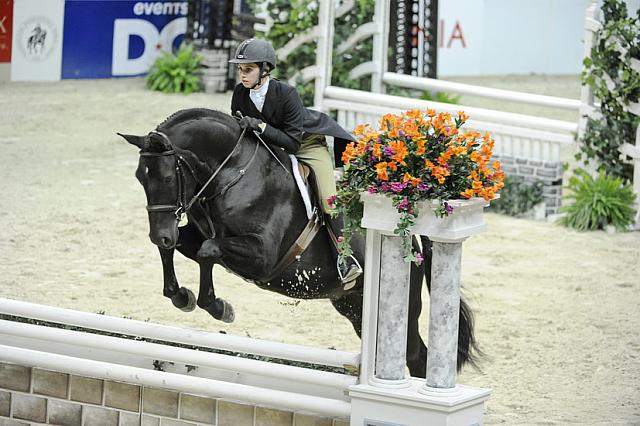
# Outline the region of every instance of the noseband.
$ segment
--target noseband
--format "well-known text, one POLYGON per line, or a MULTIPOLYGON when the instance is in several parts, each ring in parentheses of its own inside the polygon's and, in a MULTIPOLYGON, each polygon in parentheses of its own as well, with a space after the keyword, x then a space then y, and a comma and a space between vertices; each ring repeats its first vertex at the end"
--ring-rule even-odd
MULTIPOLYGON (((158 157, 171 155, 176 157, 176 171, 178 182, 178 196, 176 204, 165 204, 147 205, 145 209, 149 212, 174 212, 177 224, 181 220, 182 216, 190 211, 197 200, 203 203, 208 199, 213 199, 223 193, 238 182, 242 177, 255 158, 260 144, 256 143, 256 147, 249 161, 239 170, 237 175, 219 191, 211 197, 202 196, 203 193, 237 151, 244 136, 246 130, 243 130, 238 138, 232 151, 227 156, 195 195, 187 202, 187 196, 185 186, 185 177, 183 172, 182 165, 186 166, 196 183, 200 183, 193 168, 181 155, 177 155, 174 149, 157 153, 140 151, 140 157, 158 157)), ((203 207, 203 211, 208 223, 210 230, 209 236, 201 230, 205 237, 211 238, 215 238, 215 230, 213 226, 213 222, 207 211, 203 207)), ((168 136, 161 132, 157 131, 153 131, 149 133, 161 136, 170 146, 173 146, 168 136)))

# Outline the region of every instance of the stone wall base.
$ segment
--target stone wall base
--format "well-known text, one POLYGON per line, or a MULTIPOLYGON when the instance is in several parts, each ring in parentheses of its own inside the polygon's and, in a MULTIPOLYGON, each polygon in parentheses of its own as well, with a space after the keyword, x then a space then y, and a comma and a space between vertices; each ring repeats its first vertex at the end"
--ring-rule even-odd
POLYGON ((520 158, 504 155, 498 155, 493 158, 499 160, 502 164, 504 172, 508 176, 521 178, 526 183, 531 184, 537 181, 543 181, 543 200, 546 206, 546 216, 555 215, 559 213, 562 197, 563 171, 562 163, 558 162, 550 162, 520 158))
POLYGON ((74 426, 102 425, 107 426, 194 426, 198 425, 239 426, 349 426, 348 420, 314 416, 304 413, 286 411, 199 396, 182 392, 99 379, 0 362, 0 425, 52 424, 74 426))

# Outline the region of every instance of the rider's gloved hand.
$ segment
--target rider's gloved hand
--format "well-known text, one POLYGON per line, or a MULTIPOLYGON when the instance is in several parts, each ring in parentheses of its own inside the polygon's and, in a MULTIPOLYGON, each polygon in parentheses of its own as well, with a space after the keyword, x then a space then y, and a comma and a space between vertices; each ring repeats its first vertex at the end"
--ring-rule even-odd
POLYGON ((253 117, 245 116, 240 119, 239 124, 242 129, 246 129, 256 131, 261 134, 263 130, 263 122, 259 119, 253 117))

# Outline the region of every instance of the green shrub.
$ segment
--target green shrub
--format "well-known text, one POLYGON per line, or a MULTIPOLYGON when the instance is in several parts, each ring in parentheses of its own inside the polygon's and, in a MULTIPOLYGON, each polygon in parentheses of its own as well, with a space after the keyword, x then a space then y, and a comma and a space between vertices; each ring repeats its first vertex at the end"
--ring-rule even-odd
POLYGON ((147 87, 153 90, 157 90, 166 93, 183 93, 188 94, 201 89, 199 74, 201 64, 203 57, 193 52, 193 46, 189 44, 183 43, 175 55, 168 52, 162 52, 161 56, 157 58, 147 77, 147 87))
POLYGON ((602 170, 595 179, 582 169, 576 169, 574 176, 570 177, 568 188, 572 193, 562 198, 574 201, 573 203, 562 207, 561 211, 566 212, 566 216, 561 219, 560 223, 566 226, 580 230, 587 230, 602 229, 608 225, 612 225, 618 230, 624 230, 633 223, 635 214, 634 202, 636 197, 631 186, 625 183, 621 178, 608 176, 602 170))
POLYGON ((504 182, 504 186, 500 191, 500 199, 491 202, 490 208, 492 212, 518 217, 522 216, 536 205, 543 201, 543 184, 540 180, 530 184, 526 183, 520 179, 514 178, 507 176, 504 182))
POLYGON ((439 91, 435 92, 426 91, 421 95, 420 99, 425 100, 439 102, 443 103, 458 104, 460 103, 461 97, 457 95, 453 95, 448 93, 439 91))

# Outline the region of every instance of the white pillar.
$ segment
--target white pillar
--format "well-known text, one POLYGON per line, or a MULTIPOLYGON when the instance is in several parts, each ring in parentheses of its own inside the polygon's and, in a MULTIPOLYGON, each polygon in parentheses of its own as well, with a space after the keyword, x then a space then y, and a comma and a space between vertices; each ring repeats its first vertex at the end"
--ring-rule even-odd
POLYGON ((427 363, 427 375, 425 385, 420 392, 429 393, 455 392, 458 338, 460 298, 459 294, 462 242, 444 242, 434 241, 432 249, 430 311, 427 363))
POLYGON ((378 308, 377 344, 376 354, 375 374, 371 381, 373 385, 387 387, 404 387, 410 385, 405 377, 407 333, 410 268, 410 264, 403 260, 404 254, 402 243, 402 238, 396 236, 382 235, 381 250, 379 303, 378 308))
POLYGON ((365 261, 365 279, 363 300, 362 355, 359 384, 349 387, 352 406, 350 426, 360 426, 370 424, 394 424, 406 426, 465 426, 482 423, 484 402, 490 395, 490 390, 455 384, 456 372, 459 302, 458 293, 460 274, 461 242, 469 236, 485 230, 482 211, 489 203, 483 200, 451 201, 455 213, 446 218, 438 218, 433 214, 432 205, 428 201, 420 205, 420 212, 413 229, 416 234, 427 235, 433 242, 433 267, 431 289, 431 312, 427 369, 427 380, 405 376, 410 264, 404 262, 401 239, 393 235, 399 217, 389 198, 382 195, 365 193, 360 195, 364 205, 364 213, 361 225, 367 229, 367 243, 365 261))

